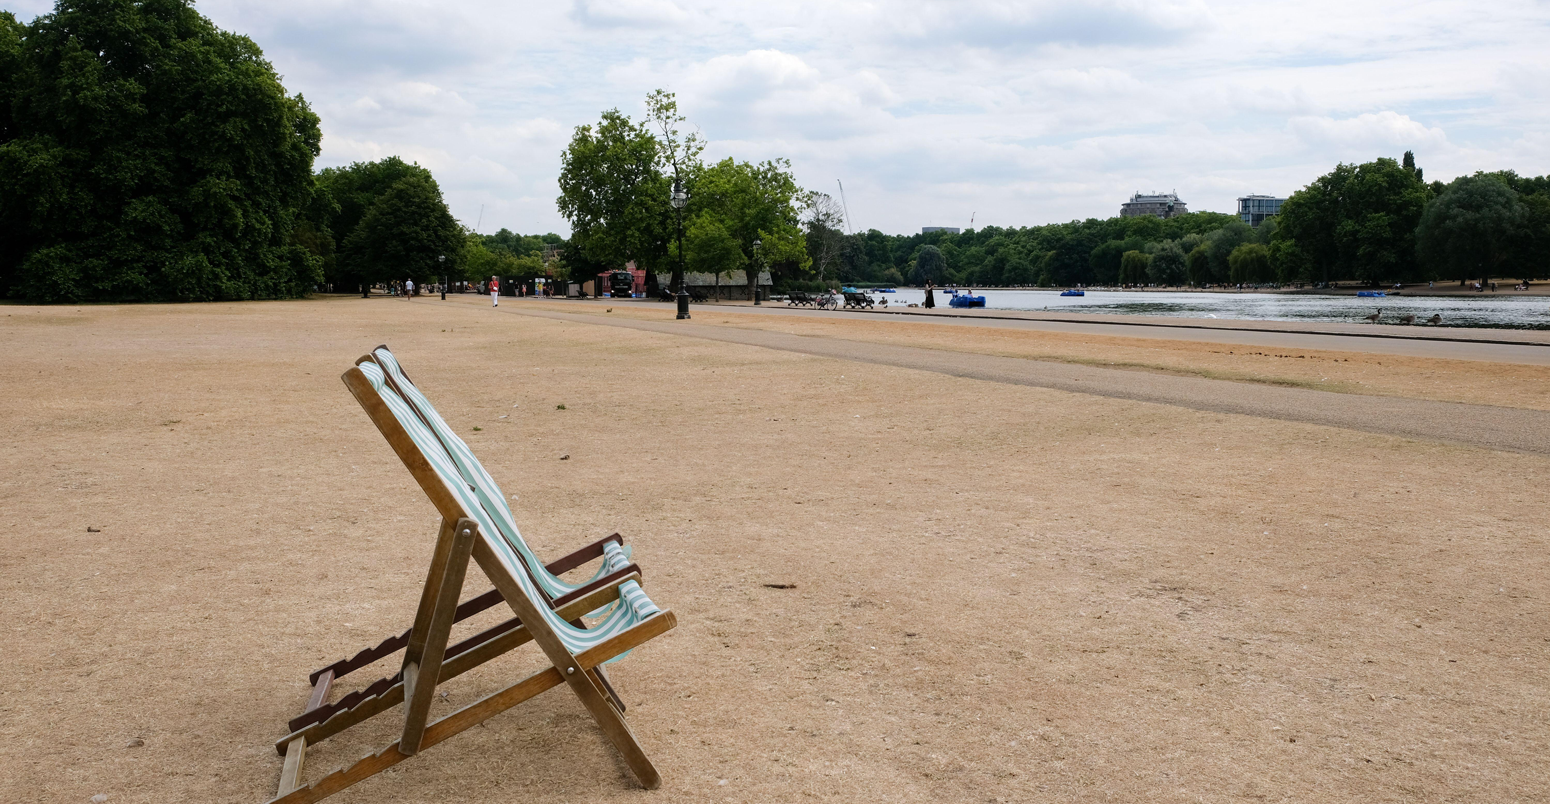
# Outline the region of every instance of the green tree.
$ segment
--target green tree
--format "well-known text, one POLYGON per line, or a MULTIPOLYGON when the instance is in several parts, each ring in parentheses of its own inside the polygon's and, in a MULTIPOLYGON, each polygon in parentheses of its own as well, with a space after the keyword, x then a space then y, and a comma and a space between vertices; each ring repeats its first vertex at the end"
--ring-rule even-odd
POLYGON ((71 0, 23 27, 8 13, 0 21, 0 177, 0 275, 8 293, 35 301, 248 299, 300 296, 321 279, 319 259, 291 240, 299 210, 308 199, 321 136, 317 118, 300 95, 289 96, 257 45, 244 36, 219 30, 184 0, 71 0))
POLYGON ((343 246, 353 272, 371 282, 402 278, 421 280, 443 274, 460 275, 464 264, 462 259, 467 240, 463 231, 449 212, 434 180, 420 176, 409 176, 398 181, 374 203, 346 240, 343 246), (438 256, 446 256, 445 265, 438 260, 438 256))
POLYGON ((715 215, 701 214, 693 219, 687 228, 684 243, 686 263, 689 270, 714 275, 719 283, 720 278, 748 265, 749 259, 744 255, 741 245, 735 237, 730 234, 715 215))
POLYGON ((356 267, 364 264, 345 251, 344 245, 375 203, 402 179, 413 177, 434 181, 430 172, 419 165, 407 162, 396 155, 372 162, 357 162, 341 168, 325 168, 316 175, 315 196, 326 200, 326 206, 316 203, 310 206, 303 220, 312 228, 328 234, 337 245, 335 258, 324 257, 325 279, 337 289, 368 283, 375 274, 357 272, 356 267))
POLYGON ((1144 248, 1146 242, 1139 238, 1129 238, 1121 240, 1109 240, 1091 250, 1089 257, 1091 283, 1104 286, 1118 284, 1121 273, 1121 261, 1124 253, 1130 251, 1138 251, 1144 248))
POLYGON ((1267 247, 1271 264, 1277 280, 1282 283, 1290 283, 1311 281, 1311 269, 1308 259, 1294 240, 1286 239, 1284 240, 1272 240, 1267 247))
POLYGON ((1292 240, 1309 261, 1319 282, 1348 277, 1372 282, 1418 277, 1414 234, 1432 190, 1420 178, 1413 164, 1410 168, 1386 157, 1360 165, 1342 165, 1291 195, 1283 205, 1273 240, 1292 240))
POLYGON ((1254 239, 1254 229, 1240 220, 1234 220, 1221 228, 1206 235, 1205 241, 1210 267, 1210 281, 1220 282, 1237 281, 1231 279, 1230 255, 1237 247, 1254 239))
POLYGON ((833 197, 821 192, 809 192, 804 199, 805 216, 803 220, 805 231, 807 252, 811 257, 813 271, 821 281, 838 268, 845 245, 845 237, 843 232, 844 218, 842 205, 833 197))
MULTIPOLYGON (((578 126, 561 160, 559 210, 572 226, 569 259, 615 269, 632 260, 647 270, 648 288, 654 293, 655 272, 665 262, 676 224, 670 201, 671 180, 662 174, 660 143, 645 125, 635 123, 617 110, 608 110, 597 125, 578 126)), ((675 288, 680 280, 674 261, 675 288)))
POLYGON ((746 272, 749 298, 753 297, 759 272, 764 266, 781 265, 792 271, 806 271, 811 263, 806 250, 806 238, 800 224, 798 207, 805 195, 790 173, 790 162, 784 159, 769 160, 757 165, 728 158, 701 170, 690 205, 696 218, 710 218, 737 243, 745 262, 755 259, 754 241, 759 241, 758 264, 751 264, 746 272))
POLYGON ((1121 259, 1119 278, 1120 284, 1144 284, 1147 279, 1147 271, 1150 261, 1148 255, 1139 250, 1125 251, 1121 259))
POLYGON ((1169 240, 1154 246, 1147 269, 1147 274, 1152 283, 1162 286, 1176 286, 1184 283, 1187 271, 1187 256, 1182 247, 1175 241, 1169 240))
POLYGON ((946 262, 939 248, 931 245, 921 247, 916 257, 915 263, 910 279, 911 283, 922 286, 928 282, 939 283, 947 270, 946 262))
POLYGON ((1499 276, 1509 257, 1520 250, 1520 241, 1529 235, 1529 211, 1511 188, 1494 176, 1477 175, 1457 179, 1437 198, 1428 205, 1421 219, 1417 237, 1420 254, 1425 263, 1441 276, 1480 277, 1483 284, 1492 276, 1499 276))
POLYGON ((1186 269, 1189 283, 1193 286, 1203 286, 1211 282, 1210 254, 1210 246, 1203 242, 1196 246, 1188 253, 1186 269))
POLYGON ((1274 275, 1271 265, 1268 247, 1259 243, 1243 243, 1235 248, 1229 256, 1230 281, 1237 283, 1257 283, 1270 281, 1274 275))
POLYGON ((1544 278, 1550 271, 1550 192, 1519 195, 1525 208, 1526 220, 1524 236, 1519 239, 1519 251, 1512 260, 1524 279, 1544 278))
MULTIPOLYGON (((658 131, 655 140, 659 170, 669 174, 673 181, 693 193, 696 178, 702 167, 700 159, 705 143, 696 131, 682 136, 677 128, 687 120, 679 112, 674 94, 658 88, 648 95, 646 101, 648 118, 658 131)), ((673 289, 676 293, 682 286, 682 263, 675 262, 673 266, 673 289)), ((654 293, 654 268, 648 267, 648 292, 654 293)), ((680 228, 678 235, 682 236, 682 215, 673 223, 680 228)), ((649 256, 655 257, 658 250, 653 250, 649 256)), ((664 244, 659 251, 666 253, 664 244)))

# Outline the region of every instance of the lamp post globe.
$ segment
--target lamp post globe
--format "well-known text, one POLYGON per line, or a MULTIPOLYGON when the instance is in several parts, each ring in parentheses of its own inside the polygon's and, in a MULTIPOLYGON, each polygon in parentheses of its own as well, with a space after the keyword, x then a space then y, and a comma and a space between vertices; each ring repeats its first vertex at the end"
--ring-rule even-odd
POLYGON ((446 296, 447 276, 445 272, 445 255, 438 255, 438 264, 443 270, 440 296, 441 300, 445 300, 446 296))
POLYGON ((677 319, 681 320, 690 319, 689 306, 690 299, 685 287, 686 281, 686 276, 683 249, 683 225, 682 221, 683 209, 687 204, 689 197, 680 179, 675 178, 670 198, 670 204, 675 209, 677 217, 677 233, 679 272, 680 280, 676 295, 677 319))

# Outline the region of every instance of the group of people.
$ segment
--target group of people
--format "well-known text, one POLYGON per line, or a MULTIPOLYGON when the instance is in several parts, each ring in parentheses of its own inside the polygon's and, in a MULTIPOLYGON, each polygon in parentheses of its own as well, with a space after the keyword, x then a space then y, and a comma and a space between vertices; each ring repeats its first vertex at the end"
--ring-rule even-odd
MULTIPOLYGON (((401 282, 389 282, 386 287, 390 296, 401 296, 407 299, 412 298, 417 291, 434 293, 439 292, 439 285, 417 286, 412 279, 407 279, 401 282)), ((499 307, 500 285, 500 277, 493 276, 488 280, 477 284, 482 287, 483 292, 488 292, 491 298, 493 307, 499 307)), ((516 286, 516 296, 527 296, 527 287, 519 282, 516 286)), ((540 293, 545 296, 549 295, 549 287, 545 286, 540 293)))

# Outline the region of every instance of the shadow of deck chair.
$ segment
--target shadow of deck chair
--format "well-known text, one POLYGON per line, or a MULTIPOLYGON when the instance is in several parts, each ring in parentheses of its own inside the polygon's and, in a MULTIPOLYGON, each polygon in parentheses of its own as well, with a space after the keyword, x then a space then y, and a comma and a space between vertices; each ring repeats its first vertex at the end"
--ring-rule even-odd
POLYGON ((344 374, 344 381, 443 518, 399 676, 388 688, 283 739, 284 762, 278 792, 271 804, 297 804, 321 800, 562 683, 569 685, 645 788, 660 786, 660 777, 629 728, 596 668, 675 626, 673 613, 659 609, 639 587, 637 571, 554 606, 533 579, 523 557, 500 533, 500 528, 421 418, 388 383, 385 372, 375 362, 364 361, 344 374), (428 720, 436 685, 530 641, 538 643, 551 667, 435 721, 428 720), (307 747, 401 703, 405 705, 402 738, 384 749, 302 787, 301 780, 307 747), (492 634, 499 626, 462 642, 457 653, 447 645, 469 559, 477 563, 516 615, 517 626, 492 634), (602 613, 602 620, 588 628, 578 619, 589 612, 602 613))

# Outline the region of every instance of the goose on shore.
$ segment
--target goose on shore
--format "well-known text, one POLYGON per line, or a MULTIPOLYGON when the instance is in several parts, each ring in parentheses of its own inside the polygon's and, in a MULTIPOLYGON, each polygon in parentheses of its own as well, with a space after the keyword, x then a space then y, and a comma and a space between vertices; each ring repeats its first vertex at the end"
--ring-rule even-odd
POLYGON ((1378 308, 1376 312, 1364 317, 1364 320, 1370 323, 1377 323, 1381 315, 1381 308, 1378 308))
POLYGON ((1408 314, 1400 317, 1400 322, 1405 325, 1413 325, 1416 318, 1415 314, 1408 314))
POLYGON ((1426 323, 1430 325, 1439 325, 1442 321, 1440 314, 1434 314, 1433 316, 1426 320, 1426 323))

